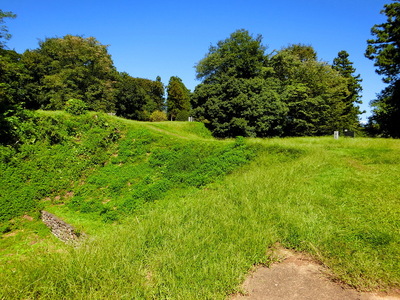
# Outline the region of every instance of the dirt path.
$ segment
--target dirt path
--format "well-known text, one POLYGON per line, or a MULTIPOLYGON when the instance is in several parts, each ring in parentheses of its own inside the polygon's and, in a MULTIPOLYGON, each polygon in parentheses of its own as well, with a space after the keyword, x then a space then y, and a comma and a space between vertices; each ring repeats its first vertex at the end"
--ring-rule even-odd
POLYGON ((315 299, 320 300, 400 300, 400 290, 391 295, 376 293, 364 293, 348 288, 342 286, 329 280, 323 267, 304 255, 298 254, 285 249, 279 249, 275 252, 282 262, 274 264, 269 268, 261 267, 255 270, 242 285, 246 295, 236 295, 230 298, 232 300, 288 300, 294 299, 299 300, 311 300, 315 299))

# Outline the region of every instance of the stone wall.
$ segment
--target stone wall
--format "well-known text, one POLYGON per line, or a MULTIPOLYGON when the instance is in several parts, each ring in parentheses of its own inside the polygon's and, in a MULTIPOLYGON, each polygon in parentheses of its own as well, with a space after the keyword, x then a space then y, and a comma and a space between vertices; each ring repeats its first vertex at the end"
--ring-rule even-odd
POLYGON ((51 231, 56 237, 65 242, 73 242, 78 240, 81 235, 80 233, 76 231, 74 227, 70 225, 58 218, 54 215, 46 211, 41 211, 41 218, 45 225, 51 229, 51 231))

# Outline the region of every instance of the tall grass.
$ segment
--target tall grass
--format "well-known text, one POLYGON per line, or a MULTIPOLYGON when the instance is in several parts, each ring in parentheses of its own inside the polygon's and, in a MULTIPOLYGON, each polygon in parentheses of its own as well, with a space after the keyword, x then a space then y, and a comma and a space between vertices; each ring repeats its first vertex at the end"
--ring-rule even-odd
POLYGON ((261 148, 259 156, 251 163, 232 173, 221 181, 209 184, 200 190, 192 188, 178 190, 174 193, 167 194, 165 200, 147 203, 121 224, 109 227, 100 234, 92 236, 84 245, 75 248, 64 246, 61 254, 53 251, 40 257, 10 262, 0 278, 0 298, 17 299, 222 299, 237 291, 246 274, 254 264, 270 264, 268 249, 278 241, 285 247, 308 252, 331 269, 337 279, 364 290, 396 287, 400 286, 400 199, 400 142, 395 140, 365 139, 298 138, 291 139, 249 140, 261 148))

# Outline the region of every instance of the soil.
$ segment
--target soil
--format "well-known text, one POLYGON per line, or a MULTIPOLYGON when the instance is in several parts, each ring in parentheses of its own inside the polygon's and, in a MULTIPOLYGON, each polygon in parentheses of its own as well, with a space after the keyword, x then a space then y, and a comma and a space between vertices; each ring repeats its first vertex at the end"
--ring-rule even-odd
POLYGON ((293 299, 300 300, 314 300, 312 299, 324 300, 400 300, 400 290, 393 291, 392 293, 374 293, 360 292, 332 281, 329 279, 328 270, 305 255, 293 252, 286 249, 278 248, 274 253, 280 262, 272 264, 269 268, 265 267, 259 267, 247 278, 243 285, 244 294, 235 295, 230 298, 232 300, 289 300, 293 299))

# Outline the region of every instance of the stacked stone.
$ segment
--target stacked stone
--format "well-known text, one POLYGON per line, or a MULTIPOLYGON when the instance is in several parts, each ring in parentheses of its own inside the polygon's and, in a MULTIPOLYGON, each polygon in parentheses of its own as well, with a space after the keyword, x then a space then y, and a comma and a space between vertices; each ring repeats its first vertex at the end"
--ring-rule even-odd
POLYGON ((54 215, 46 211, 41 211, 41 218, 45 225, 51 229, 51 231, 56 237, 65 242, 72 242, 77 240, 80 236, 80 234, 76 231, 74 227, 70 225, 58 218, 54 215))

